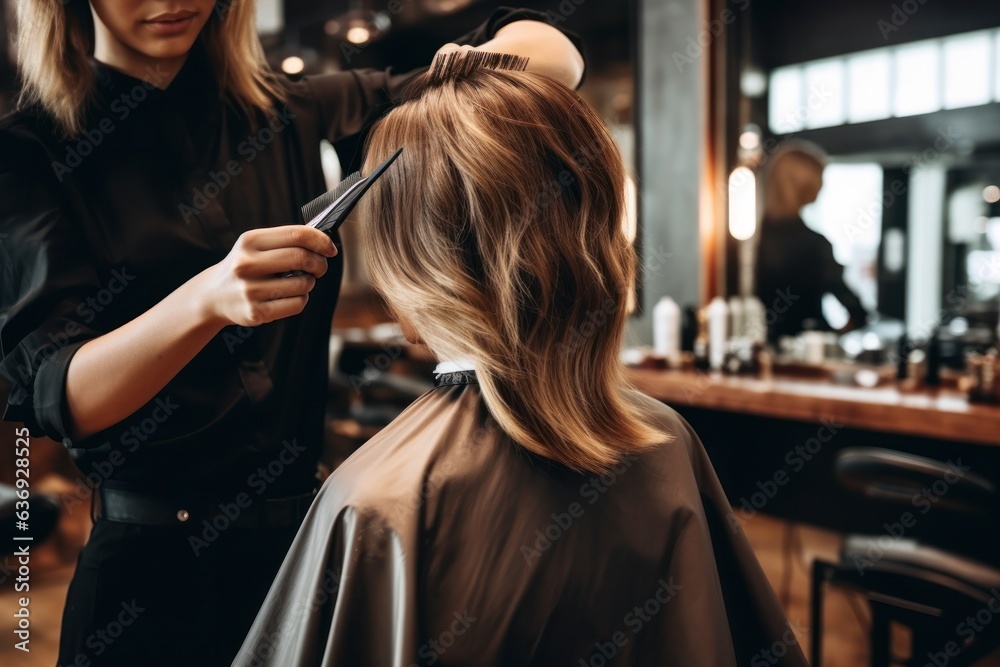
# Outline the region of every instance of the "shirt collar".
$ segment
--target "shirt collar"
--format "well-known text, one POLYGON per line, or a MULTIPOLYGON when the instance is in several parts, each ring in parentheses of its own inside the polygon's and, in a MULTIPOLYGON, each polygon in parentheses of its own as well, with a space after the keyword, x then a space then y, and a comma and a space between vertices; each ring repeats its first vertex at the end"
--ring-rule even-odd
POLYGON ((434 374, 439 376, 439 375, 464 371, 475 371, 475 364, 470 360, 456 360, 454 361, 443 361, 438 363, 434 370, 434 374))
MULTIPOLYGON (((90 61, 97 89, 106 105, 117 104, 122 111, 140 106, 164 104, 181 108, 190 108, 218 98, 218 88, 210 61, 200 38, 195 42, 179 72, 164 89, 143 78, 135 77, 97 60, 91 56, 90 61)), ((160 71, 154 66, 148 71, 154 82, 160 71)))

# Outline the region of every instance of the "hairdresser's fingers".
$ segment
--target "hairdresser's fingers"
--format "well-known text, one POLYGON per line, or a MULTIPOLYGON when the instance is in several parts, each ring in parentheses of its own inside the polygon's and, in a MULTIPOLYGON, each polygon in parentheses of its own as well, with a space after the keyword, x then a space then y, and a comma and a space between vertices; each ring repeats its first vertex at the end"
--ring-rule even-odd
POLYGON ((308 302, 309 297, 308 293, 303 295, 274 299, 257 303, 255 307, 256 316, 263 322, 270 322, 299 314, 301 313, 308 302))
POLYGON ((282 248, 300 247, 330 257, 337 255, 337 250, 330 237, 317 229, 303 225, 285 225, 285 226, 261 228, 250 230, 240 235, 237 244, 243 244, 247 248, 261 251, 282 248))
POLYGON ((251 254, 252 260, 240 277, 247 278, 262 277, 294 270, 304 271, 318 278, 323 276, 328 271, 328 262, 327 257, 300 247, 287 247, 277 249, 260 251, 251 254))
POLYGON ((306 295, 315 287, 316 279, 309 274, 302 274, 296 276, 246 281, 243 290, 243 296, 247 302, 252 303, 265 302, 306 295))
POLYGON ((470 45, 460 45, 453 43, 447 43, 440 48, 436 53, 436 55, 443 55, 454 52, 461 51, 468 51, 474 48, 470 45))

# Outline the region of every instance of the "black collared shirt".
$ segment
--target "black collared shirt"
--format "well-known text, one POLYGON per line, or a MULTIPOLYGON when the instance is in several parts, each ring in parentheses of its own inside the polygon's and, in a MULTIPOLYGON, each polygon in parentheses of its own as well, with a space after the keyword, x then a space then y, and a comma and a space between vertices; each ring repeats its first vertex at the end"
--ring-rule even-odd
MULTIPOLYGON (((0 120, 0 374, 9 383, 3 420, 25 422, 32 435, 63 441, 92 483, 109 481, 123 487, 192 493, 209 488, 221 498, 244 490, 274 496, 303 492, 314 485, 315 465, 322 449, 330 329, 342 273, 341 256, 331 259, 329 272, 318 281, 302 314, 252 328, 228 326, 150 401, 125 420, 87 438, 71 440, 64 382, 71 357, 84 343, 135 319, 199 272, 223 259, 244 230, 302 222, 298 207, 325 191, 319 143, 357 133, 389 105, 412 74, 370 69, 320 75, 285 82, 289 97, 274 117, 253 128, 245 114, 221 99, 205 52, 197 45, 174 80, 164 90, 93 61, 98 93, 80 138, 62 142, 45 114, 25 109, 0 120)), ((517 19, 547 20, 541 13, 501 8, 481 26, 456 42, 477 45, 491 38, 497 29, 517 19)))

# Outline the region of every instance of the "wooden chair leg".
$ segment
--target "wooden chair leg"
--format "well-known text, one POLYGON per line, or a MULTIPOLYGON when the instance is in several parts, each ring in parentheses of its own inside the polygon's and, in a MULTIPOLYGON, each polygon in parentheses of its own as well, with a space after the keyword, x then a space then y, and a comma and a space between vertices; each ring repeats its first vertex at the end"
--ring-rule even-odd
POLYGON ((826 581, 828 572, 831 566, 827 563, 817 559, 812 563, 810 602, 810 624, 811 632, 810 643, 811 667, 820 667, 822 658, 823 614, 823 601, 824 585, 826 581))
POLYGON ((885 606, 880 603, 870 602, 870 607, 872 611, 872 617, 870 633, 870 667, 891 667, 890 655, 891 647, 890 617, 885 606))

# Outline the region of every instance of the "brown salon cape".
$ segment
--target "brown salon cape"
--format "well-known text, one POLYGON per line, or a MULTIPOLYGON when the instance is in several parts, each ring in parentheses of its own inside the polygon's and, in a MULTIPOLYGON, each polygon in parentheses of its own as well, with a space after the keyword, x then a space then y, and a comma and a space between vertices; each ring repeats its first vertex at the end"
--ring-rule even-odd
POLYGON ((576 667, 615 665, 648 665, 685 667, 807 665, 797 640, 734 515, 701 442, 688 424, 670 408, 634 391, 629 397, 674 438, 643 455, 627 457, 612 474, 581 475, 526 452, 505 435, 489 416, 473 373, 459 372, 440 376, 438 384, 353 455, 327 480, 306 517, 234 665, 288 667, 324 666, 405 667, 426 665, 576 667))

